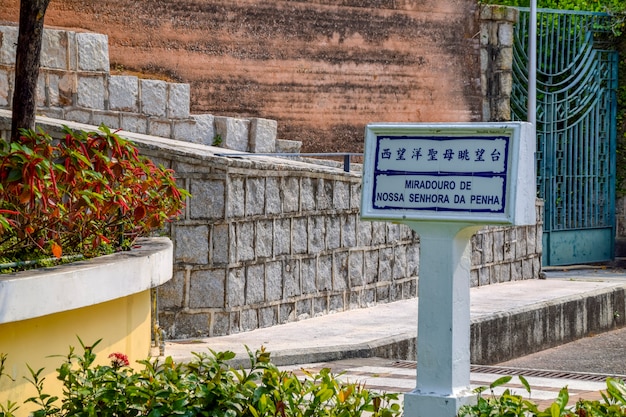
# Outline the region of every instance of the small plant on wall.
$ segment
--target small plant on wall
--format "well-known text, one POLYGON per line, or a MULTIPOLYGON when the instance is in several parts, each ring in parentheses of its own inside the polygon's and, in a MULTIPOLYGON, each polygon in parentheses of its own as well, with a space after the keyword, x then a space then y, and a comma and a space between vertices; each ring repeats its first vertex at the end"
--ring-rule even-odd
POLYGON ((139 154, 133 144, 101 125, 99 132, 73 131, 65 127, 65 136, 57 141, 42 131, 22 130, 20 136, 12 142, 0 142, 0 261, 20 261, 44 258, 59 258, 63 255, 79 254, 88 257, 130 248, 137 237, 148 235, 181 213, 188 193, 177 185, 172 171, 158 166, 139 154))

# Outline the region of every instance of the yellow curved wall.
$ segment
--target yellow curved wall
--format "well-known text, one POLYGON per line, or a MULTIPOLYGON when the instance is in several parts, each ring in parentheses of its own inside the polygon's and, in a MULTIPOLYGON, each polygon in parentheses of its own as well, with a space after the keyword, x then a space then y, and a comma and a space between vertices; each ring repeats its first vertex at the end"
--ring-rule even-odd
POLYGON ((30 377, 26 363, 34 370, 45 367, 42 376, 46 377, 44 384, 46 392, 55 395, 61 395, 61 384, 56 378, 56 369, 63 361, 64 357, 48 357, 52 355, 67 356, 70 346, 74 346, 77 354, 82 355, 82 349, 77 335, 87 346, 102 338, 94 351, 98 356, 96 364, 108 364, 108 354, 120 351, 128 356, 132 367, 136 360, 146 359, 150 353, 151 338, 150 289, 127 297, 78 309, 11 323, 0 324, 0 353, 8 354, 4 372, 13 378, 15 383, 4 377, 0 378, 0 404, 6 405, 8 399, 21 405, 17 416, 26 416, 32 405, 22 405, 26 398, 35 395, 35 390, 23 377, 30 377))

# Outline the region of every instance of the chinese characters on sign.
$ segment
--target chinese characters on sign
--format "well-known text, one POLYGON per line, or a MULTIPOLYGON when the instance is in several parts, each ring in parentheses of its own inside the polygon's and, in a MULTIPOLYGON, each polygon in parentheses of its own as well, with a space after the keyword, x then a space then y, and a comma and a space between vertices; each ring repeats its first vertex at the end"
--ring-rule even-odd
POLYGON ((377 136, 374 175, 373 209, 406 209, 436 211, 456 211, 502 213, 505 206, 507 165, 509 136, 459 137, 437 137, 377 136))

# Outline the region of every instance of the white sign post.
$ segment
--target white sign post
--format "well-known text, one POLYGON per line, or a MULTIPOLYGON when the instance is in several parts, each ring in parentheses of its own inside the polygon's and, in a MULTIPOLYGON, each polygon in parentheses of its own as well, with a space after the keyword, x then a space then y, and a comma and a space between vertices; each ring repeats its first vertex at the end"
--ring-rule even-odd
POLYGON ((454 417, 461 406, 476 400, 470 389, 470 237, 484 225, 520 225, 535 224, 535 208, 536 185, 534 165, 535 137, 532 124, 521 122, 502 123, 411 124, 369 124, 366 129, 361 216, 365 220, 383 220, 405 223, 420 235, 420 257, 416 389, 404 397, 404 415, 412 417, 454 417))

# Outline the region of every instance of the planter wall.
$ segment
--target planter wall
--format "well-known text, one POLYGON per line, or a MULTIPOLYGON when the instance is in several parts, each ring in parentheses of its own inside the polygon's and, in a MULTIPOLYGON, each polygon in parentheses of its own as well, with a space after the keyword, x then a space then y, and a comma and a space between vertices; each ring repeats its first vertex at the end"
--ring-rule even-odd
MULTIPOLYGON (((46 391, 60 395, 60 385, 56 379, 56 369, 63 361, 63 357, 48 357, 52 355, 67 355, 70 346, 77 346, 77 353, 82 353, 77 336, 87 345, 103 339, 95 349, 99 363, 107 363, 109 353, 120 352, 128 355, 131 365, 137 360, 146 359, 150 353, 152 324, 150 289, 169 280, 172 276, 172 242, 166 238, 142 239, 133 251, 120 253, 57 267, 22 272, 0 276, 0 352, 8 355, 5 371, 15 382, 5 378, 0 379, 0 402, 4 403, 8 398, 19 403, 36 393, 24 378, 29 375, 26 363, 35 370, 45 366, 46 391)), ((20 410, 20 415, 25 415, 27 410, 23 405, 20 410)))

